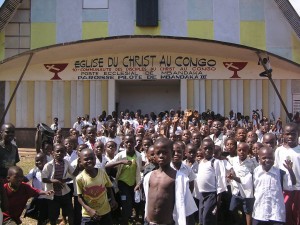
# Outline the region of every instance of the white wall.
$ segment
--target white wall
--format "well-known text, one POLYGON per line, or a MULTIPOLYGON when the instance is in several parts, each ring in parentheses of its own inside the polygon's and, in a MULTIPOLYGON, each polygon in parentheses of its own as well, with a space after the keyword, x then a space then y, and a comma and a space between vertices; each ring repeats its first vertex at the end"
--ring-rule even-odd
POLYGON ((120 91, 116 94, 119 104, 119 111, 123 111, 126 109, 128 109, 135 112, 137 109, 141 109, 143 114, 149 113, 152 111, 157 114, 162 111, 166 110, 170 110, 172 108, 176 110, 180 108, 180 80, 176 81, 164 81, 166 82, 158 81, 133 81, 127 82, 121 81, 117 82, 116 86, 119 86, 115 89, 120 91))

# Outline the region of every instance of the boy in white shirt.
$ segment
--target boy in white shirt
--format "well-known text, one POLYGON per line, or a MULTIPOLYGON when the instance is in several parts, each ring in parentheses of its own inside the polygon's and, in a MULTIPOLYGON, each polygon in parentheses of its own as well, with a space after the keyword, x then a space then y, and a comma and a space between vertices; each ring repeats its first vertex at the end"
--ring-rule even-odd
POLYGON ((291 185, 296 183, 296 179, 292 169, 293 163, 289 160, 285 160, 285 164, 282 165, 288 170, 288 174, 278 168, 274 167, 274 153, 272 147, 261 147, 259 153, 260 165, 255 168, 253 176, 254 190, 254 194, 255 200, 254 204, 252 218, 253 216, 252 225, 280 225, 285 223, 286 215, 285 209, 284 198, 282 192, 283 187, 291 186, 291 185))
POLYGON ((253 183, 252 176, 253 172, 257 165, 255 158, 249 158, 248 154, 250 149, 248 144, 244 142, 240 142, 237 147, 237 155, 232 161, 232 165, 233 169, 229 175, 228 174, 228 178, 232 180, 232 196, 230 204, 230 211, 234 211, 235 219, 239 222, 239 217, 237 211, 238 207, 242 205, 243 207, 243 211, 246 215, 246 221, 247 225, 251 225, 251 216, 253 208, 254 199, 253 192, 253 183))
POLYGON ((221 193, 227 190, 222 178, 221 174, 223 174, 220 169, 220 165, 218 159, 213 158, 214 149, 215 145, 212 139, 208 138, 204 139, 201 145, 201 148, 204 155, 204 159, 199 162, 198 172, 196 182, 197 180, 197 185, 199 192, 198 194, 199 198, 199 220, 200 224, 205 225, 215 225, 217 220, 216 216, 221 197, 221 193))
POLYGON ((285 160, 290 159, 293 163, 293 170, 295 174, 296 178, 296 184, 291 188, 284 188, 284 195, 286 210, 286 225, 300 225, 300 145, 298 145, 298 139, 299 135, 298 126, 300 126, 295 123, 289 123, 285 125, 283 135, 284 141, 284 145, 277 148, 275 152, 275 161, 274 166, 275 166, 287 172, 283 164, 285 160))

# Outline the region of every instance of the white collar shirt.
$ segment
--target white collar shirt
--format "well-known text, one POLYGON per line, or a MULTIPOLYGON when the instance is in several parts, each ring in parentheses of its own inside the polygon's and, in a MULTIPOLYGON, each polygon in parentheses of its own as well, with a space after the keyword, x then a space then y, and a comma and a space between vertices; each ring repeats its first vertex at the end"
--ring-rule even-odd
MULTIPOLYGON (((280 171, 277 167, 273 167, 267 172, 262 169, 262 166, 258 166, 254 171, 253 179, 254 187, 255 192, 254 193, 255 200, 254 204, 252 217, 257 220, 264 221, 270 221, 270 220, 274 221, 285 222, 286 216, 285 208, 284 199, 282 192, 280 171)), ((284 183, 288 183, 289 177, 286 173, 283 180, 284 183)))

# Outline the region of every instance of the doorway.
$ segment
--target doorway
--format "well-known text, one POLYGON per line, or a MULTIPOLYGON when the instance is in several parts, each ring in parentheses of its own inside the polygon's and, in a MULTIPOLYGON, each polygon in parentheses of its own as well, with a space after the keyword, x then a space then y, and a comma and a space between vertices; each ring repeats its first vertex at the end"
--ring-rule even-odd
POLYGON ((175 110, 180 109, 180 80, 156 80, 152 81, 146 80, 139 80, 137 81, 116 81, 116 101, 118 105, 119 112, 127 109, 135 112, 139 109, 141 109, 143 114, 149 114, 151 111, 157 114, 162 111, 173 109, 175 110))

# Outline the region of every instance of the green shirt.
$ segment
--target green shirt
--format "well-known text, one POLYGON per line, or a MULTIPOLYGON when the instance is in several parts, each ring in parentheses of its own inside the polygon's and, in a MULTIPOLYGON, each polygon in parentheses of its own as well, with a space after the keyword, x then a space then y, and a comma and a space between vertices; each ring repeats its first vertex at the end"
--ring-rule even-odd
POLYGON ((136 171, 137 167, 136 160, 136 156, 135 153, 133 157, 131 157, 127 155, 126 159, 132 161, 132 164, 130 165, 123 165, 121 173, 118 180, 120 180, 124 182, 128 185, 131 186, 135 185, 136 181, 136 171))

